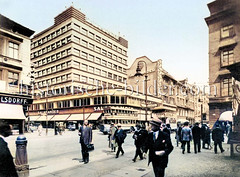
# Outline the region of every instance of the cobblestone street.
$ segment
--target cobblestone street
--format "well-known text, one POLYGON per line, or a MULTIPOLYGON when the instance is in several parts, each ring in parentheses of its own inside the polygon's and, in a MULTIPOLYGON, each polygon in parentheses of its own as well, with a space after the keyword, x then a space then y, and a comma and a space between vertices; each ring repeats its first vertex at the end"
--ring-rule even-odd
MULTIPOLYGON (((28 154, 30 169, 30 176, 40 176, 45 177, 60 176, 58 177, 75 176, 83 177, 87 176, 96 177, 100 176, 107 177, 120 176, 139 177, 141 176, 150 177, 154 176, 152 166, 147 166, 147 159, 133 163, 131 160, 133 158, 135 148, 133 144, 132 134, 128 134, 126 141, 123 146, 125 152, 124 156, 121 156, 117 159, 115 159, 115 153, 110 151, 108 145, 107 136, 97 131, 94 131, 94 138, 95 150, 90 153, 90 164, 84 164, 78 160, 81 160, 80 149, 77 132, 71 132, 67 131, 61 136, 53 136, 50 131, 49 136, 44 135, 40 137, 36 133, 32 134, 26 134, 28 141, 28 154)), ((225 142, 223 146, 226 152, 222 153, 214 154, 213 150, 208 150, 202 149, 202 152, 198 154, 193 154, 193 144, 191 144, 191 153, 182 154, 180 148, 175 145, 174 133, 172 136, 172 141, 175 146, 173 151, 170 155, 168 168, 166 170, 166 176, 171 177, 192 177, 190 176, 199 177, 239 177, 240 172, 239 165, 239 159, 234 159, 230 158, 229 146, 225 142)), ((12 136, 7 139, 13 155, 15 154, 15 140, 16 136, 12 136)))

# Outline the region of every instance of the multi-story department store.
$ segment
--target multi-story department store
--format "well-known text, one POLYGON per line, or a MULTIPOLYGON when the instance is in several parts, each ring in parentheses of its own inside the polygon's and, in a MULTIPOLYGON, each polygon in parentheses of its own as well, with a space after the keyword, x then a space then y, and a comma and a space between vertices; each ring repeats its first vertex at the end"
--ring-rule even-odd
MULTIPOLYGON (((35 88, 35 99, 30 111, 31 121, 50 122, 50 124, 61 121, 67 122, 88 120, 96 123, 101 122, 109 123, 110 122, 134 125, 137 122, 146 121, 145 98, 144 94, 137 94, 135 89, 131 95, 131 87, 126 87, 125 81, 134 86, 133 76, 137 70, 136 61, 128 70, 127 59, 128 41, 103 30, 87 21, 85 15, 71 6, 56 17, 54 25, 41 32, 33 37, 31 47, 31 59, 35 66, 35 81, 37 88, 35 88), (96 84, 100 87, 98 91, 96 89, 96 84), (105 89, 103 94, 101 88, 105 89), (41 91, 41 96, 38 95, 41 91)), ((161 112, 166 116, 172 116, 175 123, 177 119, 194 121, 194 104, 193 100, 187 102, 185 98, 180 98, 183 104, 177 107, 170 97, 163 103, 164 97, 157 95, 148 95, 147 98, 149 107, 147 111, 147 121, 151 120, 151 117, 159 117, 161 112), (175 117, 173 117, 173 112, 178 112, 175 117)), ((160 85, 164 79, 170 75, 163 71, 161 66, 156 67, 159 62, 148 62, 150 72, 146 72, 149 76, 148 84, 153 82, 157 77, 160 85)), ((140 58, 146 61, 146 57, 140 58)), ((179 83, 181 82, 173 81, 179 83)))
MULTIPOLYGON (((35 66, 35 81, 37 88, 35 90, 35 95, 41 92, 43 93, 41 97, 34 97, 36 98, 30 110, 31 120, 36 121, 62 121, 67 120, 76 121, 85 119, 92 120, 96 120, 102 115, 101 113, 106 112, 105 117, 110 113, 110 116, 126 114, 126 116, 132 116, 137 114, 132 108, 126 107, 126 103, 130 103, 131 99, 121 95, 108 96, 106 95, 101 96, 93 95, 92 96, 75 94, 80 88, 90 90, 94 90, 96 84, 105 88, 122 88, 127 77, 126 71, 127 67, 127 58, 128 43, 123 37, 118 37, 103 30, 87 21, 85 15, 75 8, 70 7, 56 17, 54 25, 34 36, 32 40, 31 51, 31 59, 35 66), (112 104, 117 106, 110 112, 108 105, 112 104), (51 91, 47 92, 50 87, 51 91)), ((124 117, 119 116, 119 123, 124 117)))

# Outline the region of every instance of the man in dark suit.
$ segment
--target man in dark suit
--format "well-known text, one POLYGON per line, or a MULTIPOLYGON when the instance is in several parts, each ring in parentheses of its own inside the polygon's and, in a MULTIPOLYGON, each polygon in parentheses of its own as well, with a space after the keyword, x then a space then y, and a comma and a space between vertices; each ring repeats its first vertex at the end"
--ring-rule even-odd
POLYGON ((218 144, 221 151, 222 154, 224 151, 225 151, 222 146, 222 142, 224 141, 224 133, 222 129, 220 128, 219 124, 216 124, 216 128, 214 130, 213 128, 212 135, 212 139, 214 142, 214 151, 216 155, 217 153, 217 146, 218 144))
POLYGON ((135 140, 136 152, 134 158, 133 157, 132 161, 135 162, 138 155, 140 158, 140 160, 143 160, 143 153, 142 151, 145 145, 146 139, 148 134, 146 130, 140 128, 142 127, 140 125, 136 125, 137 130, 134 132, 133 139, 135 140))
POLYGON ((4 138, 9 136, 12 134, 11 129, 12 129, 10 125, 9 125, 4 122, 0 122, 0 177, 18 177, 18 175, 16 171, 15 166, 13 162, 13 158, 10 152, 7 144, 4 139, 4 138))
POLYGON ((123 156, 124 152, 122 148, 122 144, 124 143, 124 140, 126 137, 127 136, 125 131, 123 131, 122 127, 121 129, 121 124, 118 124, 117 126, 118 130, 115 131, 114 137, 116 141, 116 142, 118 145, 118 149, 116 154, 116 158, 120 157, 119 156, 120 151, 121 152, 123 156))
POLYGON ((92 129, 88 126, 88 122, 89 121, 85 120, 83 126, 80 127, 79 132, 80 140, 82 151, 82 155, 83 161, 85 164, 89 162, 89 154, 87 146, 92 143, 92 129))
POLYGON ((192 129, 193 138, 194 144, 194 151, 195 153, 200 152, 201 152, 201 141, 200 143, 201 137, 201 127, 200 129, 199 124, 197 121, 192 129))
POLYGON ((159 119, 153 119, 150 123, 152 132, 148 134, 147 149, 148 151, 149 149, 149 163, 152 162, 153 169, 154 171, 155 177, 164 177, 165 169, 167 167, 168 161, 168 155, 172 152, 173 148, 170 137, 169 136, 167 133, 163 132, 160 130, 161 122, 159 119))

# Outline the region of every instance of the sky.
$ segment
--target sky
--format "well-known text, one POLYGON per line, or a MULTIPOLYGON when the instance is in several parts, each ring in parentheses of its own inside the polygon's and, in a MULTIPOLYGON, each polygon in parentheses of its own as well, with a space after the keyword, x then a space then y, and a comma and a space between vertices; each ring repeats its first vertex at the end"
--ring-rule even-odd
POLYGON ((161 0, 0 0, 0 13, 5 16, 24 26, 34 30, 36 34, 49 27, 54 24, 54 17, 72 5, 85 14, 89 21, 102 28, 117 35, 124 37, 128 42, 129 46, 128 51, 128 66, 130 67, 135 59, 142 56, 146 56, 153 61, 162 59, 163 67, 167 72, 177 79, 180 80, 188 78, 189 83, 203 85, 208 83, 208 28, 204 18, 209 16, 209 11, 206 5, 214 0, 173 0, 169 1, 161 0))

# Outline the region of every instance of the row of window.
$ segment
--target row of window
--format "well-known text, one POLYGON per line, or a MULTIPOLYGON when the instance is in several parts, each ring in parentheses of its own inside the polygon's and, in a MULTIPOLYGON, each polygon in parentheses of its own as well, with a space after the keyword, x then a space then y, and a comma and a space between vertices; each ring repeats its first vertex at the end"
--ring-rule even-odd
MULTIPOLYGON (((74 54, 81 57, 85 59, 90 59, 88 60, 94 61, 94 58, 99 58, 97 57, 96 57, 93 55, 87 53, 83 51, 77 50, 79 49, 74 48, 73 51, 74 54)), ((108 53, 108 57, 113 59, 114 60, 124 64, 127 64, 127 60, 117 56, 118 55, 112 55, 109 51, 108 53)), ((102 53, 101 52, 101 48, 96 48, 96 50, 98 53, 102 53)), ((102 51, 104 51, 104 55, 107 55, 107 51, 103 50, 102 51)))
POLYGON ((36 78, 39 77, 49 74, 65 69, 71 67, 71 61, 69 61, 67 62, 61 63, 55 66, 53 66, 49 68, 47 68, 43 70, 39 71, 34 74, 36 74, 35 76, 36 78))
POLYGON ((58 52, 58 53, 47 57, 42 59, 35 62, 34 63, 35 67, 38 67, 44 65, 48 63, 50 63, 56 60, 58 60, 66 56, 71 54, 71 48, 65 50, 58 52))
MULTIPOLYGON (((98 75, 112 79, 120 82, 124 82, 126 79, 126 78, 119 76, 110 72, 109 72, 95 68, 91 66, 86 65, 86 64, 75 61, 73 63, 73 67, 76 68, 80 69, 84 71, 89 71, 87 72, 93 73, 97 75, 98 75)), ((119 70, 119 72, 121 68, 122 69, 120 66, 119 70)))
POLYGON ((47 36, 46 36, 35 42, 32 42, 31 47, 32 48, 38 47, 39 46, 56 37, 60 35, 68 30, 72 29, 71 28, 71 24, 67 24, 69 25, 64 26, 61 28, 53 32, 47 36))
POLYGON ((41 81, 37 83, 38 85, 38 87, 44 87, 48 85, 49 86, 54 84, 59 83, 66 81, 70 81, 72 80, 71 75, 72 74, 66 74, 64 75, 63 75, 53 78, 41 81))
POLYGON ((101 38, 100 36, 96 35, 92 32, 91 32, 84 28, 74 23, 74 24, 73 28, 77 31, 78 31, 83 34, 106 46, 126 56, 127 55, 127 51, 126 51, 123 49, 113 44, 105 39, 101 38))
MULTIPOLYGON (((38 104, 33 104, 30 109, 31 110, 39 110, 48 108, 49 109, 67 108, 72 107, 71 104, 74 107, 86 106, 90 105, 90 98, 80 98, 82 99, 78 99, 70 100, 60 101, 48 103, 48 107, 46 107, 46 103, 38 104), (72 101, 72 104, 71 103, 72 101)), ((110 99, 110 103, 113 104, 126 104, 127 102, 127 98, 125 97, 115 96, 111 96, 110 99)), ((104 96, 100 97, 93 97, 94 105, 108 104, 107 97, 108 96, 104 96)))
POLYGON ((40 56, 46 53, 56 49, 57 48, 61 47, 62 45, 66 45, 65 44, 70 42, 71 40, 71 36, 69 36, 67 37, 62 39, 46 47, 31 54, 31 59, 35 58, 36 57, 40 56))

